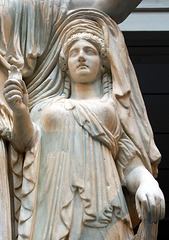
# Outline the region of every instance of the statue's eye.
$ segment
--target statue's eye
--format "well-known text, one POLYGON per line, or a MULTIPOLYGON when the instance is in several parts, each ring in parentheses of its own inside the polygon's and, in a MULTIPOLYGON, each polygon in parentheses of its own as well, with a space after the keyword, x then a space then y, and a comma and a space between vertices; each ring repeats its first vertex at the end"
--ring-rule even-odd
POLYGON ((69 57, 74 57, 78 55, 79 50, 77 49, 72 49, 69 53, 69 57))
POLYGON ((96 50, 90 47, 86 47, 85 49, 85 53, 88 55, 97 55, 97 54, 96 50))

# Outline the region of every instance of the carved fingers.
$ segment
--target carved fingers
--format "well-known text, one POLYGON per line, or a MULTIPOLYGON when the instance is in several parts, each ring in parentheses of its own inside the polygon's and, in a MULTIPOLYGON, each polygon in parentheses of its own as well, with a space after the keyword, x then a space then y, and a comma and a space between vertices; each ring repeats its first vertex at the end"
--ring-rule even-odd
POLYGON ((161 219, 163 219, 165 214, 165 202, 163 194, 158 184, 154 178, 154 181, 151 180, 150 182, 141 184, 136 193, 136 206, 138 213, 140 219, 145 220, 146 220, 151 223, 155 223, 161 219))
POLYGON ((17 79, 11 79, 11 78, 7 80, 4 85, 4 96, 6 101, 12 110, 17 113, 21 113, 24 108, 27 108, 28 102, 28 96, 26 87, 24 81, 16 78, 17 79))

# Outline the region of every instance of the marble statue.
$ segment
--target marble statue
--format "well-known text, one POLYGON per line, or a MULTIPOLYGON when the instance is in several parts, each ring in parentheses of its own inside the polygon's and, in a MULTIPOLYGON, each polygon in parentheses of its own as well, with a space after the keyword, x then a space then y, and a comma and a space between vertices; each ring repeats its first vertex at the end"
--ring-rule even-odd
POLYGON ((54 1, 50 0, 38 1, 1 0, 0 45, 0 69, 2 90, 1 91, 0 131, 1 135, 0 202, 1 215, 0 226, 0 239, 37 240, 106 240, 111 239, 132 240, 152 240, 157 238, 158 221, 164 217, 165 207, 164 196, 156 180, 160 154, 154 143, 152 130, 148 120, 144 104, 133 67, 128 55, 123 36, 116 23, 121 22, 140 1, 83 1, 74 0, 70 2, 66 0, 54 1), (139 223, 139 218, 141 222, 138 232, 134 237, 133 228, 139 223), (5 20, 9 23, 8 27, 4 24, 5 20), (93 8, 87 10, 88 5, 93 8), (110 14, 111 8, 111 18, 106 13, 110 14))

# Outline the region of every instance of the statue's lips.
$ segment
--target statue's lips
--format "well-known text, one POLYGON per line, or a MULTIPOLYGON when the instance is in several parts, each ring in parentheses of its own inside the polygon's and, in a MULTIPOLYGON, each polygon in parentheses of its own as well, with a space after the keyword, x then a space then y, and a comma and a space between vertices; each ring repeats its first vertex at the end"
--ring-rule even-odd
POLYGON ((85 64, 79 64, 77 67, 77 69, 85 69, 89 67, 85 64))

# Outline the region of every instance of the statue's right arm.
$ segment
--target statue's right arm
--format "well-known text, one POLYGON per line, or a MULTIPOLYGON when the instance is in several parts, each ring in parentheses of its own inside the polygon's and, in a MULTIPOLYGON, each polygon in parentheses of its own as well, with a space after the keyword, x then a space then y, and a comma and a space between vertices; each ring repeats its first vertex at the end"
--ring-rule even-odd
POLYGON ((34 127, 30 117, 28 106, 28 97, 27 90, 25 84, 23 80, 16 79, 12 79, 8 78, 9 79, 5 82, 4 89, 4 96, 6 101, 13 112, 13 130, 11 138, 11 142, 14 148, 19 152, 23 152, 28 148, 31 141, 34 135, 34 127))
POLYGON ((105 12, 109 15, 118 23, 122 22, 137 6, 142 0, 82 0, 72 0, 71 3, 71 9, 84 8, 95 8, 99 10, 101 10, 105 12))

